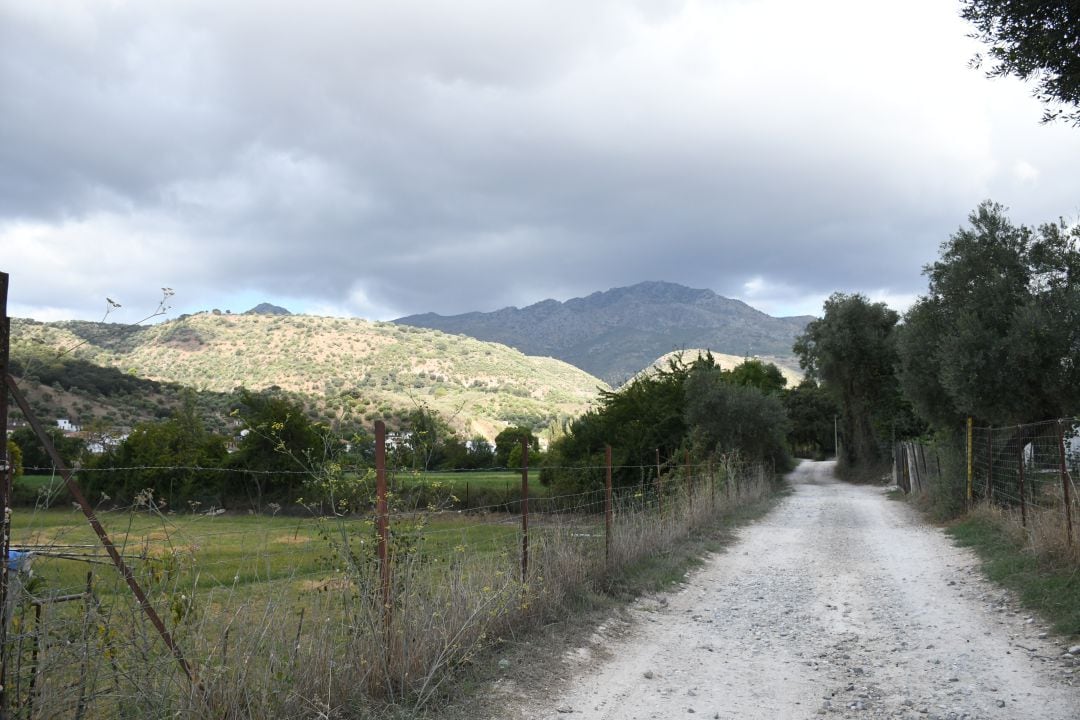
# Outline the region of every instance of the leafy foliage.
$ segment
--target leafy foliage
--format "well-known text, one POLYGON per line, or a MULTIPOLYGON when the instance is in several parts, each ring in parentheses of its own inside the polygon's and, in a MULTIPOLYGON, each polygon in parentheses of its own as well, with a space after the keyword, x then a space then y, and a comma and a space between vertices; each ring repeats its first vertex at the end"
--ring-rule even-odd
POLYGON ((790 424, 789 443, 795 453, 818 459, 823 459, 836 451, 834 419, 839 416, 839 408, 832 394, 810 379, 806 379, 797 386, 784 393, 783 400, 790 424))
POLYGON ((21 478, 23 474, 24 464, 22 451, 19 445, 10 438, 6 442, 6 448, 7 452, 6 457, 7 462, 13 470, 12 475, 14 479, 21 478))
MULTIPOLYGON (((24 467, 32 468, 38 471, 46 471, 53 467, 53 462, 40 441, 32 429, 28 427, 21 427, 12 432, 9 437, 18 445, 21 450, 24 467)), ((57 427, 46 427, 45 431, 63 460, 70 466, 74 466, 82 456, 85 451, 85 442, 77 437, 68 437, 57 427)))
POLYGON ((773 372, 752 366, 747 372, 721 370, 709 352, 687 364, 679 354, 670 359, 667 368, 641 375, 619 390, 603 392, 599 406, 571 423, 567 434, 551 445, 541 482, 554 483, 560 491, 578 491, 601 483, 605 444, 612 446, 613 482, 620 486, 638 484, 642 473, 656 465, 658 456, 665 463, 693 449, 697 457, 737 451, 749 460, 774 460, 779 468, 789 464, 785 444, 786 416, 779 398, 768 396, 752 384, 740 385, 734 379, 773 378, 773 372), (563 470, 569 466, 591 468, 591 471, 563 470))
POLYGON ((229 462, 233 467, 251 471, 251 486, 255 492, 255 503, 259 508, 267 498, 293 502, 299 494, 304 480, 322 464, 331 460, 338 449, 336 440, 309 419, 301 406, 279 393, 273 392, 255 393, 241 387, 237 393, 237 405, 232 414, 242 422, 244 432, 229 462))
POLYGON ((494 446, 494 459, 496 467, 506 467, 515 468, 520 466, 520 447, 523 440, 528 442, 531 450, 539 451, 539 440, 533 433, 530 427, 511 426, 502 431, 496 436, 494 446), (518 448, 517 465, 511 463, 511 455, 516 447, 518 448))
MULTIPOLYGON (((727 375, 718 368, 703 368, 691 373, 686 382, 685 393, 685 422, 692 429, 695 445, 709 455, 737 453, 746 458, 771 462, 775 467, 786 468, 790 461, 786 438, 789 428, 787 414, 777 392, 767 393, 751 384, 736 383, 737 374, 727 375)), ((752 366, 749 375, 753 376, 758 369, 752 366)))
POLYGON ((749 358, 729 371, 724 371, 726 375, 725 380, 730 384, 742 387, 752 387, 767 395, 779 395, 784 389, 787 381, 778 366, 755 358, 749 358))
POLYGON ((929 279, 929 292, 909 309, 899 336, 898 351, 903 389, 920 415, 941 428, 956 427, 967 415, 994 424, 1022 423, 1071 414, 1080 407, 1080 228, 1069 228, 1062 223, 1047 224, 1035 229, 1012 224, 1001 205, 986 201, 969 216, 970 226, 959 230, 942 246, 940 259, 924 270, 929 279))
POLYGON ((200 472, 201 467, 220 468, 226 463, 226 444, 224 438, 207 432, 195 411, 193 399, 189 396, 182 408, 166 421, 139 424, 124 440, 101 455, 90 459, 84 481, 87 492, 92 495, 107 495, 115 502, 131 502, 149 489, 154 497, 163 499, 165 504, 176 507, 193 498, 214 498, 220 503, 221 496, 230 493, 222 477, 216 486, 207 486, 206 475, 200 472))
MULTIPOLYGON (((1044 114, 1043 123, 1062 117, 1080 127, 1080 53, 1078 49, 1080 21, 1080 4, 1073 2, 1047 2, 1043 0, 964 0, 961 15, 975 26, 974 37, 989 45, 988 55, 993 63, 988 72, 989 77, 1015 76, 1025 80, 1036 80, 1035 97, 1048 106, 1044 114)), ((972 64, 978 68, 984 60, 977 55, 972 64)))
POLYGON ((843 438, 839 460, 841 469, 854 473, 860 468, 871 468, 881 460, 882 425, 889 425, 902 404, 894 368, 896 357, 894 334, 899 315, 881 303, 871 303, 863 295, 835 293, 825 302, 823 317, 809 324, 805 333, 797 341, 794 348, 810 378, 818 379, 840 406, 843 438))

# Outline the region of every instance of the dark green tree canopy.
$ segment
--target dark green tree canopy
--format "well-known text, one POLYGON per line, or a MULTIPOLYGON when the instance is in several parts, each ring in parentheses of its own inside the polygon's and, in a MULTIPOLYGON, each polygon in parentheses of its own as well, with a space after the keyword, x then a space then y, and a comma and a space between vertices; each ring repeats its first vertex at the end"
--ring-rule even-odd
POLYGON ((225 465, 227 456, 225 439, 208 432, 195 411, 193 393, 186 393, 182 406, 167 420, 138 424, 122 442, 101 455, 91 459, 87 466, 99 472, 88 473, 85 481, 87 493, 104 493, 117 502, 129 502, 138 494, 147 489, 153 490, 154 497, 173 507, 180 507, 184 501, 214 497, 218 502, 227 491, 222 474, 215 474, 211 480, 200 468, 220 468, 225 465))
POLYGON ((970 226, 960 229, 942 245, 940 258, 924 270, 929 279, 929 292, 910 308, 900 333, 898 348, 902 388, 921 416, 941 428, 959 424, 966 415, 995 425, 1028 422, 1069 415, 1080 409, 1080 228, 1070 228, 1060 222, 1033 229, 1012 224, 1001 205, 986 201, 969 216, 970 226))
POLYGON ((530 450, 539 451, 539 439, 535 436, 530 428, 517 426, 511 426, 501 431, 495 438, 494 459, 497 467, 509 467, 510 455, 514 447, 520 446, 522 440, 526 439, 530 446, 530 450))
POLYGON ((771 395, 778 395, 783 391, 786 385, 786 380, 778 367, 772 363, 768 363, 756 358, 749 358, 729 371, 725 371, 727 381, 733 385, 754 387, 763 393, 771 395))
POLYGON ((708 454, 738 453, 750 459, 768 461, 781 468, 786 467, 789 461, 786 439, 789 423, 783 404, 777 394, 767 394, 752 385, 735 384, 718 369, 699 369, 690 375, 686 383, 685 417, 687 426, 693 429, 694 441, 708 454))
MULTIPOLYGON (((23 465, 27 468, 33 468, 38 472, 44 472, 53 467, 53 462, 33 430, 28 427, 22 427, 12 432, 10 438, 17 443, 23 454, 23 465)), ((70 466, 80 460, 86 448, 86 443, 78 437, 68 437, 59 428, 46 426, 45 430, 63 460, 70 466)))
POLYGON ((568 433, 553 444, 548 453, 548 463, 553 466, 590 468, 595 472, 542 472, 541 481, 553 481, 564 490, 579 490, 603 481, 599 468, 603 465, 605 444, 612 446, 615 485, 631 485, 641 483, 645 467, 651 473, 659 455, 662 463, 681 462, 685 451, 695 451, 696 456, 737 451, 748 460, 773 460, 778 468, 787 466, 789 461, 785 443, 786 417, 780 400, 761 391, 755 382, 738 382, 734 379, 760 379, 767 388, 776 384, 768 367, 752 362, 748 373, 721 370, 710 353, 687 363, 678 355, 669 360, 667 367, 640 376, 619 390, 602 393, 600 406, 572 422, 568 433))
POLYGON ((901 403, 894 367, 896 356, 893 331, 900 316, 882 303, 872 303, 863 295, 835 293, 825 302, 823 317, 810 323, 793 347, 810 379, 818 379, 840 406, 844 441, 840 458, 841 468, 872 467, 881 458, 881 426, 890 423, 901 403))
POLYGON ((790 424, 789 443, 797 454, 801 453, 810 457, 822 457, 835 453, 835 434, 834 421, 839 415, 839 408, 833 396, 811 379, 805 379, 800 384, 784 393, 783 400, 790 424))
POLYGON ((300 405, 281 394, 271 391, 257 393, 240 388, 237 398, 238 402, 233 412, 241 421, 245 431, 233 456, 233 464, 247 469, 297 471, 309 470, 313 465, 326 459, 326 435, 309 419, 300 405))
MULTIPOLYGON (((990 77, 1016 76, 1024 80, 1036 80, 1034 95, 1048 106, 1044 113, 1043 123, 1061 117, 1080 127, 1080 3, 1073 0, 963 0, 962 16, 975 26, 972 36, 990 46, 987 52, 991 63, 988 73, 990 77)), ((977 55, 972 64, 976 67, 982 66, 983 58, 977 55)))
POLYGON ((429 470, 446 460, 447 444, 458 440, 447 422, 434 410, 422 402, 407 417, 405 427, 408 439, 407 445, 411 451, 411 466, 415 469, 429 470))

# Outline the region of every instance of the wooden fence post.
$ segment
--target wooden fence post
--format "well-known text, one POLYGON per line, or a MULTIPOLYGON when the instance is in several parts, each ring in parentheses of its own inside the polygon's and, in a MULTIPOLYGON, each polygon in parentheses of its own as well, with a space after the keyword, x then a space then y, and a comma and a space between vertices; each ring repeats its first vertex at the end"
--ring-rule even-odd
POLYGON ((9 279, 8 273, 0 272, 0 491, 2 506, 0 520, 0 718, 6 718, 8 705, 7 680, 7 634, 6 609, 8 605, 9 582, 8 558, 10 546, 10 530, 13 469, 9 467, 13 459, 7 456, 8 392, 3 382, 8 373, 10 333, 10 321, 7 314, 7 302, 9 279))
POLYGON ((987 500, 992 502, 993 498, 993 462, 994 458, 993 449, 993 427, 989 427, 987 431, 988 438, 987 439, 988 463, 986 489, 987 500))
POLYGON ((2 506, 0 520, 0 718, 6 718, 8 706, 7 677, 8 652, 6 612, 9 598, 9 576, 8 559, 10 547, 10 531, 12 508, 13 458, 9 458, 7 452, 8 390, 3 384, 9 369, 10 321, 7 312, 9 273, 0 272, 0 491, 2 506))
POLYGON ((690 462, 689 449, 684 450, 684 485, 687 495, 687 502, 688 520, 692 525, 693 499, 693 479, 690 466, 690 462))

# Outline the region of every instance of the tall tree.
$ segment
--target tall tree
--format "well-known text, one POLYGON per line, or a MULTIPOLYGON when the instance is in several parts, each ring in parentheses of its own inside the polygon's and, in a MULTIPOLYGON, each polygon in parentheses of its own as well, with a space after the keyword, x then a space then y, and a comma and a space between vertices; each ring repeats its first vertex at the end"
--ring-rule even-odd
POLYGON ((819 386, 814 380, 806 378, 799 385, 783 393, 783 402, 790 422, 789 443, 796 455, 820 458, 835 453, 835 421, 839 414, 839 408, 831 394, 819 386))
POLYGON ((882 303, 872 303, 860 294, 834 293, 825 303, 823 317, 810 323, 793 348, 800 358, 800 365, 834 397, 840 406, 843 432, 839 462, 842 470, 851 471, 873 466, 881 460, 880 436, 874 427, 896 411, 899 396, 894 368, 895 358, 894 331, 899 315, 882 303))
POLYGON ((733 385, 753 387, 766 394, 778 395, 783 391, 786 384, 786 379, 778 367, 772 363, 768 363, 756 358, 748 358, 731 370, 725 372, 726 380, 733 385))
POLYGON ((90 461, 89 467, 101 471, 88 474, 86 484, 87 493, 105 493, 115 501, 130 501, 145 490, 151 489, 155 498, 177 508, 185 501, 213 496, 219 501, 224 488, 219 474, 209 476, 199 468, 220 468, 226 463, 225 439, 207 432, 195 411, 193 394, 187 393, 181 406, 167 421, 139 423, 125 439, 90 461))
POLYGON ((986 201, 969 216, 970 225, 957 231, 942 245, 940 258, 924 270, 929 279, 929 291, 908 310, 898 343, 902 387, 920 415, 942 428, 957 424, 967 415, 994 424, 1011 424, 1062 416, 1080 410, 1080 229, 1060 223, 1044 225, 1034 230, 1011 223, 1003 206, 986 201))
POLYGON ((510 467, 510 454, 515 447, 519 447, 523 439, 528 441, 531 450, 539 451, 539 439, 535 436, 530 428, 517 426, 510 426, 501 431, 495 438, 494 459, 496 467, 510 467))
POLYGON ((786 412, 778 394, 767 394, 753 385, 733 383, 719 367, 694 371, 687 380, 685 390, 685 418, 699 447, 709 454, 737 452, 751 460, 772 462, 778 469, 787 469, 791 463, 786 437, 790 428, 786 412))
MULTIPOLYGON (((972 36, 989 45, 988 54, 992 64, 987 72, 990 77, 1016 76, 1022 79, 1036 81, 1035 96, 1046 105, 1043 123, 1061 117, 1080 127, 1080 4, 1074 0, 963 0, 962 16, 976 27, 972 36)), ((984 60, 978 54, 971 64, 979 68, 984 60)))
POLYGON ((301 485, 320 464, 331 459, 339 450, 334 438, 325 427, 316 426, 307 416, 300 405, 281 394, 271 391, 256 393, 240 387, 233 415, 242 422, 244 431, 230 462, 235 468, 250 471, 250 489, 254 490, 253 504, 260 510, 267 495, 293 503, 301 485))
MULTIPOLYGON (((24 467, 31 468, 36 472, 46 472, 53 467, 53 462, 33 430, 27 426, 13 431, 10 436, 19 446, 22 450, 24 467)), ((66 436, 59 428, 46 426, 45 430, 63 460, 69 465, 75 465, 82 457, 86 449, 86 443, 80 438, 66 436)))

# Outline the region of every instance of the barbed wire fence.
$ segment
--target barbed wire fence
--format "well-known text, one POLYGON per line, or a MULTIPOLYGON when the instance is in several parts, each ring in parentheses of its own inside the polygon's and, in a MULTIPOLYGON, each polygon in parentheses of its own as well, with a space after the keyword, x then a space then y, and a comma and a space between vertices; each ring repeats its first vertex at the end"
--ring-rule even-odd
MULTIPOLYGON (((524 447, 520 481, 487 495, 475 488, 467 500, 458 495, 460 483, 440 489, 437 482, 410 496, 408 472, 386 467, 379 424, 374 492, 367 510, 345 514, 239 514, 212 507, 171 508, 149 492, 118 508, 104 500, 91 507, 146 599, 140 602, 79 511, 47 507, 47 502, 13 515, 13 568, 6 615, 9 716, 21 718, 184 715, 189 717, 254 716, 324 717, 370 699, 420 705, 435 697, 451 672, 473 661, 479 651, 534 624, 553 620, 578 597, 602 590, 629 564, 664 552, 716 517, 769 492, 772 469, 731 456, 704 463, 685 456, 650 465, 612 467, 609 454, 603 465, 557 468, 572 493, 539 488, 524 447), (149 607, 162 621, 192 673, 190 682, 146 612, 149 607), (610 477, 622 469, 641 481, 613 488, 610 477)), ((236 468, 187 468, 207 482, 236 468)), ((176 470, 144 467, 76 471, 76 476, 97 472, 176 470)), ((45 488, 42 497, 56 499, 55 488, 45 488)))
POLYGON ((1065 418, 1036 423, 999 427, 977 427, 969 423, 962 443, 917 441, 899 442, 894 447, 894 481, 906 492, 927 498, 947 516, 954 516, 977 503, 984 502, 998 509, 1016 526, 1025 532, 1035 548, 1059 552, 1077 552, 1076 524, 1080 515, 1080 495, 1077 491, 1076 479, 1080 473, 1080 418, 1065 418))

